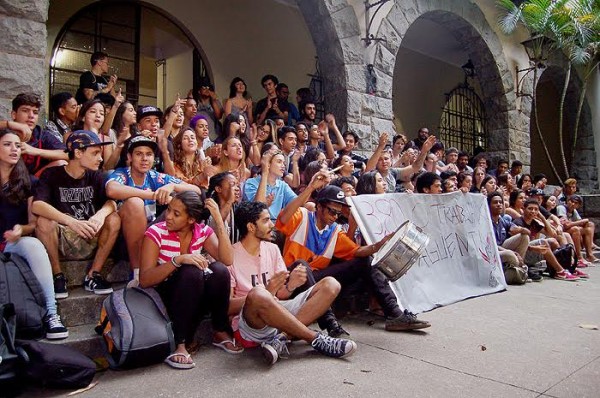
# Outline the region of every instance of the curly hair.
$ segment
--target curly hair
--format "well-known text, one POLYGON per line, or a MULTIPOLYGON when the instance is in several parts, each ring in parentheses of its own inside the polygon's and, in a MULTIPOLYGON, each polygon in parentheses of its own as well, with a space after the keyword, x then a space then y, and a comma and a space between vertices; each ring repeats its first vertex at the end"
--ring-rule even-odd
POLYGON ((203 163, 200 154, 201 149, 196 150, 193 161, 191 164, 187 162, 185 154, 182 147, 182 140, 185 133, 189 131, 195 135, 197 142, 200 142, 198 135, 192 128, 186 128, 173 139, 174 157, 174 163, 176 167, 178 167, 186 178, 192 179, 204 171, 203 163))

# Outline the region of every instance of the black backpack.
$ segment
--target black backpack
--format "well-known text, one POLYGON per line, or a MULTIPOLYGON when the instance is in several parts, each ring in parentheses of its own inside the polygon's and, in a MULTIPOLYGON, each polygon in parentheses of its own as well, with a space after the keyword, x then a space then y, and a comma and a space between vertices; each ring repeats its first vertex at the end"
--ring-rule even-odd
POLYGON ((555 250, 553 253, 560 265, 565 269, 572 273, 576 272, 577 264, 577 260, 575 254, 575 250, 572 244, 567 244, 555 250))
POLYGON ((22 367, 25 361, 25 356, 21 350, 15 344, 16 315, 13 304, 10 303, 6 304, 0 304, 0 396, 11 396, 16 395, 20 392, 22 385, 20 378, 22 371, 22 367))
POLYGON ((43 318, 46 312, 45 305, 45 301, 41 287, 37 279, 29 266, 24 259, 13 253, 0 253, 0 304, 13 303, 16 316, 16 337, 23 339, 36 339, 44 336, 43 318))

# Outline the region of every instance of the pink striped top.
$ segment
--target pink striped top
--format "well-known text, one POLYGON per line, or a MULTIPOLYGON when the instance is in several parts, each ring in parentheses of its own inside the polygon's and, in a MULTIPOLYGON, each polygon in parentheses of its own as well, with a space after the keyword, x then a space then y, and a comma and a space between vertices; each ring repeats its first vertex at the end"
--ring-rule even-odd
MULTIPOLYGON (((179 235, 175 232, 169 232, 166 226, 166 222, 159 222, 148 228, 144 235, 153 241, 159 248, 159 252, 158 265, 163 264, 170 261, 173 256, 181 255, 179 235)), ((188 253, 185 254, 201 253, 205 240, 214 232, 212 228, 203 224, 195 223, 188 253)))

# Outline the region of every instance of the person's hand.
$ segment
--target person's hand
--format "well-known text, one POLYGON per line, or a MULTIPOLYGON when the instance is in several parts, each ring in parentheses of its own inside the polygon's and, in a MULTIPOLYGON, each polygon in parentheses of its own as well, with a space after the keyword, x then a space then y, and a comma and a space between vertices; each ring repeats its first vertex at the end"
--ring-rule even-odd
POLYGON ((96 236, 97 235, 103 226, 105 221, 106 220, 102 217, 98 217, 96 214, 88 219, 88 223, 94 228, 95 232, 96 236))
POLYGON ((319 133, 324 140, 330 140, 329 133, 329 129, 326 121, 322 120, 324 121, 319 122, 317 128, 319 132, 319 133))
POLYGON ((201 270, 205 270, 208 268, 209 264, 208 260, 201 254, 197 253, 191 254, 186 254, 179 256, 179 264, 186 264, 193 265, 201 270))
POLYGON ((215 201, 211 198, 207 198, 205 201, 205 206, 209 211, 213 219, 220 218, 221 216, 220 212, 219 207, 215 201))
POLYGON ((267 284, 266 288, 271 294, 275 296, 277 292, 280 289, 284 286, 290 272, 286 271, 281 271, 274 274, 267 284))
POLYGON ((214 90, 209 90, 209 95, 211 99, 212 100, 216 100, 217 98, 216 94, 214 90))
POLYGON ((21 141, 23 142, 27 142, 31 139, 32 131, 27 124, 10 121, 8 124, 11 126, 7 129, 14 131, 19 136, 21 141))
POLYGON ((327 113, 325 116, 325 120, 327 124, 331 127, 335 126, 336 122, 335 117, 332 113, 327 113))
POLYGON ((115 105, 117 108, 125 101, 125 97, 122 94, 122 90, 120 87, 119 89, 115 94, 114 96, 115 100, 115 105))
POLYGON ((554 189, 553 196, 558 197, 563 191, 564 190, 560 187, 557 187, 554 189))
POLYGON ((468 193, 469 192, 469 188, 467 187, 460 187, 459 190, 464 193, 468 193))
POLYGON ((257 123, 253 123, 250 128, 248 134, 249 141, 252 143, 257 141, 258 133, 258 128, 256 124, 257 123))
POLYGON ((222 144, 215 144, 207 149, 206 152, 207 156, 211 158, 221 159, 222 148, 222 144))
POLYGON ((329 176, 329 172, 328 172, 321 170, 315 174, 311 180, 309 184, 309 186, 315 190, 318 190, 322 188, 327 185, 330 177, 329 176))
POLYGON ((387 144, 389 139, 389 135, 387 132, 383 132, 379 137, 378 143, 378 147, 384 148, 383 147, 387 144))
POLYGON ((153 133, 149 130, 143 130, 138 133, 140 134, 147 138, 151 138, 153 137, 153 133))
POLYGON ((164 130, 159 128, 156 138, 157 143, 159 148, 162 153, 168 153, 168 139, 166 134, 164 130))
POLYGON ((480 192, 485 196, 487 196, 488 195, 487 190, 486 188, 482 187, 481 186, 480 192))
POLYGON ((270 165, 275 152, 271 150, 267 150, 263 155, 261 159, 261 173, 264 175, 268 175, 270 169, 270 165))
POLYGON ((293 152, 292 156, 291 158, 292 162, 297 163, 300 159, 302 157, 302 153, 300 150, 296 149, 293 152))
POLYGON ((96 234, 95 228, 93 226, 89 221, 82 220, 78 220, 73 218, 72 217, 66 225, 68 227, 78 234, 78 235, 87 240, 93 239, 96 234))
POLYGON ((524 261, 520 254, 515 251, 515 253, 514 251, 516 257, 517 257, 519 264, 520 265, 524 265, 524 261))
POLYGON ((393 231, 392 233, 391 233, 387 235, 378 242, 375 245, 376 251, 379 251, 383 245, 393 237, 394 233, 393 231))
POLYGON ((270 207, 272 204, 275 198, 275 196, 274 192, 272 192, 266 196, 266 203, 267 207, 270 207))
POLYGON ((25 154, 33 156, 38 156, 39 154, 39 149, 28 144, 29 143, 23 142, 21 144, 21 153, 22 155, 25 154))
POLYGON ((435 136, 431 135, 430 134, 423 144, 421 148, 421 151, 429 152, 434 144, 436 143, 437 139, 435 136))
POLYGON ((188 99, 181 99, 179 93, 177 93, 175 101, 173 104, 171 111, 172 112, 176 115, 182 107, 186 104, 187 100, 188 99))
POLYGON ((16 224, 11 230, 8 230, 4 232, 3 236, 6 241, 10 243, 14 243, 20 239, 22 235, 22 227, 20 224, 16 224))
POLYGON ((169 203, 171 198, 171 196, 170 196, 174 189, 174 185, 172 184, 167 184, 160 188, 155 191, 154 194, 155 199, 159 204, 164 205, 169 203))
POLYGON ((456 164, 452 163, 451 162, 448 166, 448 170, 453 171, 457 173, 459 172, 458 167, 456 164))
POLYGON ((307 280, 307 271, 305 265, 299 265, 293 269, 289 275, 289 278, 287 284, 289 290, 294 290, 305 284, 307 280))

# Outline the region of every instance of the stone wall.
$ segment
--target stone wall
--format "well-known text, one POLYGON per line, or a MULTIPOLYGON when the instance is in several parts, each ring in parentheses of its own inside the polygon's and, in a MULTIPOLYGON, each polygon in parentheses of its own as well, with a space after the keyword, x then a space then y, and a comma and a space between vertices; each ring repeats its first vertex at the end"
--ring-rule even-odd
POLYGON ((49 0, 1 0, 0 5, 0 54, 0 120, 9 117, 11 106, 10 102, 18 93, 30 91, 42 95, 46 91, 48 67, 46 63, 46 38, 47 32, 45 24, 47 20, 49 0))

